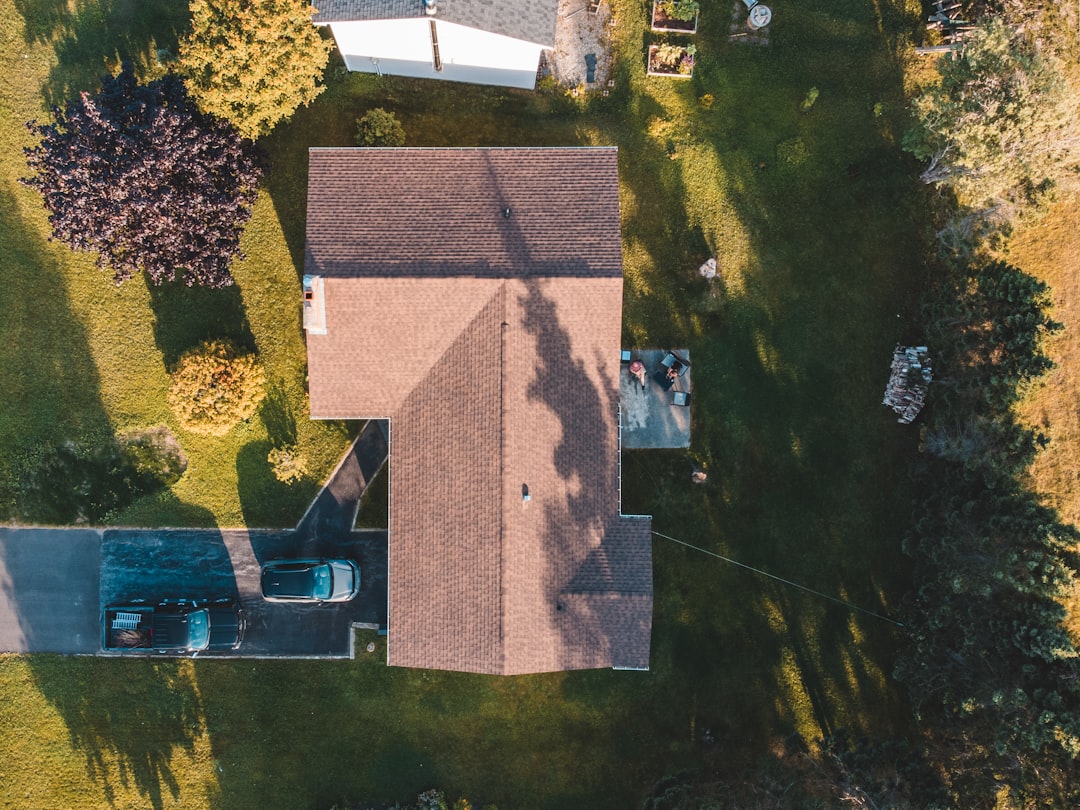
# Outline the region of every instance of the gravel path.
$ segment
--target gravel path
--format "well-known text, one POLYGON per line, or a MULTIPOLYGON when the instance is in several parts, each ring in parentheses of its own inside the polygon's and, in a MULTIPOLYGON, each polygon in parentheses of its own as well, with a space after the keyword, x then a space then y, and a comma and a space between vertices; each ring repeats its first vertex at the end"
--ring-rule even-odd
POLYGON ((607 88, 607 82, 611 73, 611 52, 610 37, 612 14, 609 2, 602 0, 596 13, 590 11, 590 0, 560 0, 554 52, 548 52, 548 66, 558 84, 573 88, 581 87, 587 90, 602 90, 607 88), (597 60, 594 82, 587 83, 587 68, 585 58, 587 54, 595 54, 597 60))

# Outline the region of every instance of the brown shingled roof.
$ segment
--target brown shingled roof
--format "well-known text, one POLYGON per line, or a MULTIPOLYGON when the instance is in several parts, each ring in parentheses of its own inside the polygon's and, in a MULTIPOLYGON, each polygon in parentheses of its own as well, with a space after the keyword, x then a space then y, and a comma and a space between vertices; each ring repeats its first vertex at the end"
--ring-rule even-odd
POLYGON ((315 149, 311 151, 305 272, 325 276, 326 335, 308 334, 311 409, 314 418, 390 417, 392 424, 390 536, 389 664, 505 674, 610 666, 647 668, 652 606, 650 522, 618 514, 618 387, 622 284, 616 152, 613 148, 566 149, 315 149))

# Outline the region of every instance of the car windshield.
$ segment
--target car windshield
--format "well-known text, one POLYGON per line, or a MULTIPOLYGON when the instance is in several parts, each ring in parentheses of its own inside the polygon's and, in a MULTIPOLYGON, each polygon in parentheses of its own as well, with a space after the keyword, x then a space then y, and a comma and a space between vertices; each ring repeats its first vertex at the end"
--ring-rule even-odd
POLYGON ((189 633, 188 648, 194 650, 201 650, 206 649, 209 643, 209 621, 208 610, 202 609, 193 612, 188 615, 188 627, 189 633))
POLYGON ((312 596, 317 599, 328 599, 332 596, 333 584, 332 579, 331 566, 327 564, 322 564, 313 567, 312 573, 313 575, 312 596))

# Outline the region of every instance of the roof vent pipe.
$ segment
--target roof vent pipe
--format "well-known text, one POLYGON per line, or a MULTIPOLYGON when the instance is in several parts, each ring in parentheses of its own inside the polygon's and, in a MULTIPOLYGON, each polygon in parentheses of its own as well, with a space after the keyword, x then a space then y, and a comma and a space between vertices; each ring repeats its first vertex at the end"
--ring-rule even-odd
POLYGON ((434 16, 437 12, 437 5, 436 0, 423 0, 424 10, 427 16, 434 16))

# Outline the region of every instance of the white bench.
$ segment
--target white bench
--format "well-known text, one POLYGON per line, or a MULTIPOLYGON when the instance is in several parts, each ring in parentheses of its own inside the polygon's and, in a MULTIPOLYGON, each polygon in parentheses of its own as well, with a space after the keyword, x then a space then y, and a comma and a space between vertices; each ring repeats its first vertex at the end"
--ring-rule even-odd
POLYGON ((141 621, 141 615, 135 613, 117 612, 112 621, 112 630, 137 630, 141 621))

